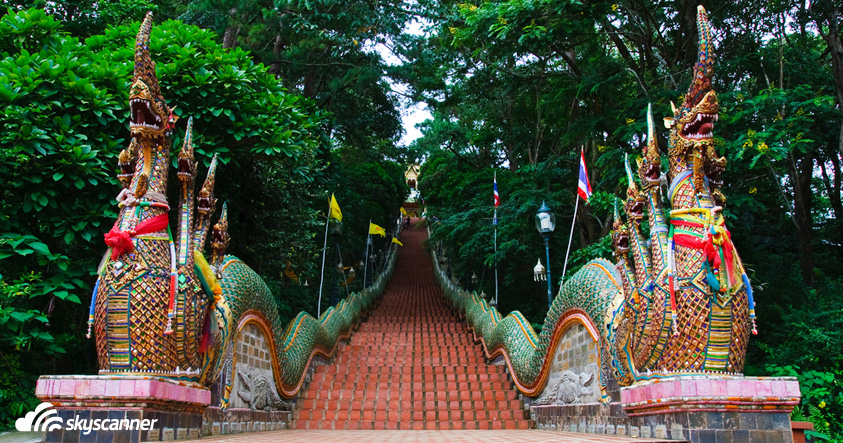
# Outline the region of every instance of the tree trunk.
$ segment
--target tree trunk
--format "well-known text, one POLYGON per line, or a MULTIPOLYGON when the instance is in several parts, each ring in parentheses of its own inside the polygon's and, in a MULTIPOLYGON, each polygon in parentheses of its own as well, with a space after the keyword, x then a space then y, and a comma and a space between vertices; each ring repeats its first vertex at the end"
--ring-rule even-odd
POLYGON ((814 261, 812 241, 812 231, 813 227, 811 209, 812 193, 811 184, 814 162, 813 156, 810 152, 802 161, 799 165, 791 154, 791 172, 794 194, 794 211, 793 215, 796 227, 801 271, 804 282, 810 286, 814 286, 814 261))
POLYGON ((229 20, 229 25, 226 29, 224 33, 223 40, 223 48, 228 49, 233 48, 236 44, 236 39, 240 29, 239 25, 233 25, 234 19, 237 12, 237 8, 232 8, 229 12, 230 17, 229 20))
POLYGON ((308 98, 314 98, 315 94, 316 94, 315 81, 312 69, 308 69, 305 74, 304 83, 303 95, 308 98))
POLYGON ((273 49, 273 54, 276 61, 272 62, 270 66, 269 73, 277 77, 281 74, 280 70, 281 64, 278 60, 280 56, 282 46, 282 42, 281 35, 277 33, 273 49))
MULTIPOLYGON (((828 11, 823 11, 818 19, 815 20, 818 29, 827 44, 831 58, 832 70, 835 83, 835 93, 839 109, 843 107, 843 41, 841 41, 840 17, 841 12, 830 7, 828 11), (823 33, 823 28, 826 23, 822 22, 827 22, 829 33, 823 33)), ((843 122, 841 122, 840 133, 838 144, 838 150, 843 156, 843 122)))
POLYGON ((830 205, 834 211, 835 217, 837 220, 843 219, 843 203, 841 203, 841 181, 840 160, 838 155, 835 152, 831 157, 833 168, 834 181, 832 182, 827 170, 825 162, 819 162, 822 178, 828 194, 830 205))

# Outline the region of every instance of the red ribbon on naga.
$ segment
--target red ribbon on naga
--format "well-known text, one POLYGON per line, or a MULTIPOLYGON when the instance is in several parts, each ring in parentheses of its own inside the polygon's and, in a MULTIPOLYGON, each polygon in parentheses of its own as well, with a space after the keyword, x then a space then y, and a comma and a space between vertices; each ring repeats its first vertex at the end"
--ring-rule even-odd
POLYGON ((130 229, 126 231, 119 230, 116 224, 108 233, 104 234, 105 244, 111 248, 111 259, 113 260, 125 253, 131 253, 134 249, 134 245, 132 241, 132 237, 161 231, 167 228, 170 219, 166 213, 150 218, 136 225, 134 229, 130 229))

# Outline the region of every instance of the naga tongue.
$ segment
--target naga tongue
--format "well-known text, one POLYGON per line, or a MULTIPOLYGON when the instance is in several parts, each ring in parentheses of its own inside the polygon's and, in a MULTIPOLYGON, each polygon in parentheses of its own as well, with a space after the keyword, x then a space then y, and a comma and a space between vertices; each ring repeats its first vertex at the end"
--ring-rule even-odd
POLYGON ((713 128, 713 123, 707 122, 701 125, 698 131, 699 134, 710 134, 713 128))

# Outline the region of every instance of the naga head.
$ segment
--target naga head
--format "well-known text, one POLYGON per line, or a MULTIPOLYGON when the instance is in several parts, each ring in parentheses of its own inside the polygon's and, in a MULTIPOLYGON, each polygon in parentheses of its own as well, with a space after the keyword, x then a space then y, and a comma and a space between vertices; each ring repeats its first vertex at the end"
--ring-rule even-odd
POLYGON ((724 206, 726 201, 725 197, 719 189, 723 187, 723 182, 721 175, 725 170, 727 162, 725 157, 717 157, 716 153, 714 150, 713 146, 709 146, 708 152, 705 156, 704 169, 705 176, 707 177, 712 196, 717 206, 724 206))
POLYGON ((214 197, 215 174, 217 163, 217 156, 215 154, 211 161, 205 182, 204 183, 197 196, 196 206, 198 213, 202 216, 210 216, 213 212, 217 200, 214 197))
POLYGON ((183 186, 189 186, 193 181, 195 174, 195 162, 193 152, 193 139, 192 141, 193 118, 191 117, 188 122, 182 149, 178 155, 178 170, 177 175, 179 180, 183 186))
POLYGON ((130 120, 129 124, 131 135, 130 146, 121 153, 119 159, 120 170, 118 177, 128 193, 137 198, 144 197, 149 190, 156 194, 166 194, 167 168, 172 131, 175 118, 172 113, 172 109, 168 107, 161 93, 155 69, 155 64, 150 57, 149 46, 153 17, 151 12, 146 15, 137 34, 135 45, 133 78, 129 95, 130 120))
POLYGON ((620 217, 617 204, 617 198, 613 206, 614 206, 614 217, 612 239, 612 245, 615 257, 619 259, 627 256, 629 252, 629 229, 620 217))
POLYGON ((661 161, 658 149, 655 127, 652 114, 652 105, 648 103, 648 111, 647 115, 648 131, 647 144, 643 150, 643 157, 639 164, 638 175, 641 180, 644 190, 650 190, 659 186, 661 182, 661 161))
POLYGON ((646 201, 643 195, 638 189, 631 169, 629 164, 628 155, 625 155, 625 167, 628 179, 627 198, 627 202, 625 206, 625 211, 631 221, 639 221, 644 218, 644 213, 646 201))
POLYGON ((704 6, 698 6, 697 21, 699 41, 697 61, 694 68, 693 80, 680 108, 672 104, 674 115, 672 119, 666 119, 665 123, 671 128, 671 171, 674 175, 690 166, 693 172, 694 185, 697 192, 702 191, 706 169, 712 170, 710 164, 715 163, 714 169, 725 166, 725 158, 717 158, 714 148, 713 130, 715 122, 719 119, 720 106, 712 84, 714 58, 710 24, 704 6))
POLYGON ((136 40, 134 62, 134 74, 129 96, 131 117, 130 127, 132 135, 136 137, 162 138, 171 131, 171 110, 167 105, 161 93, 155 69, 155 64, 150 55, 149 50, 150 35, 153 21, 153 15, 150 11, 146 16, 139 30, 136 40))
POLYGON ((118 166, 120 170, 118 174, 118 178, 123 188, 125 189, 129 188, 134 174, 137 163, 138 149, 138 142, 133 138, 131 138, 129 146, 120 153, 118 160, 118 166))
POLYGON ((227 208, 225 202, 223 204, 219 221, 213 226, 211 236, 212 263, 216 266, 220 263, 230 242, 230 236, 228 231, 227 208))

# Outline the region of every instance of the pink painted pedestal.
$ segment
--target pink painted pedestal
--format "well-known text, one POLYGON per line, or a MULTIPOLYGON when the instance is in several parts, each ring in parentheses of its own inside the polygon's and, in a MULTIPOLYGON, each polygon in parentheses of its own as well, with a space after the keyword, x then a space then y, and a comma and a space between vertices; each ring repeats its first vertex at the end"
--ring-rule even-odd
POLYGON ((621 401, 624 411, 630 416, 661 414, 684 410, 711 412, 731 412, 735 411, 758 412, 790 412, 799 402, 801 396, 797 380, 793 378, 749 377, 729 376, 717 377, 693 376, 667 378, 643 382, 630 387, 621 388, 621 401))
POLYGON ((52 403, 65 423, 70 419, 81 420, 157 420, 151 430, 106 430, 92 431, 87 434, 78 430, 64 429, 48 432, 44 442, 72 441, 77 442, 134 442, 199 438, 202 433, 202 414, 211 401, 210 390, 194 383, 182 382, 153 376, 127 375, 123 376, 42 376, 37 382, 36 395, 41 401, 52 403))
POLYGON ((719 376, 694 375, 671 377, 639 382, 632 386, 620 389, 622 409, 629 417, 667 424, 682 422, 691 441, 729 441, 766 442, 772 441, 792 442, 790 413, 801 397, 797 379, 789 377, 776 378, 768 377, 719 376))

